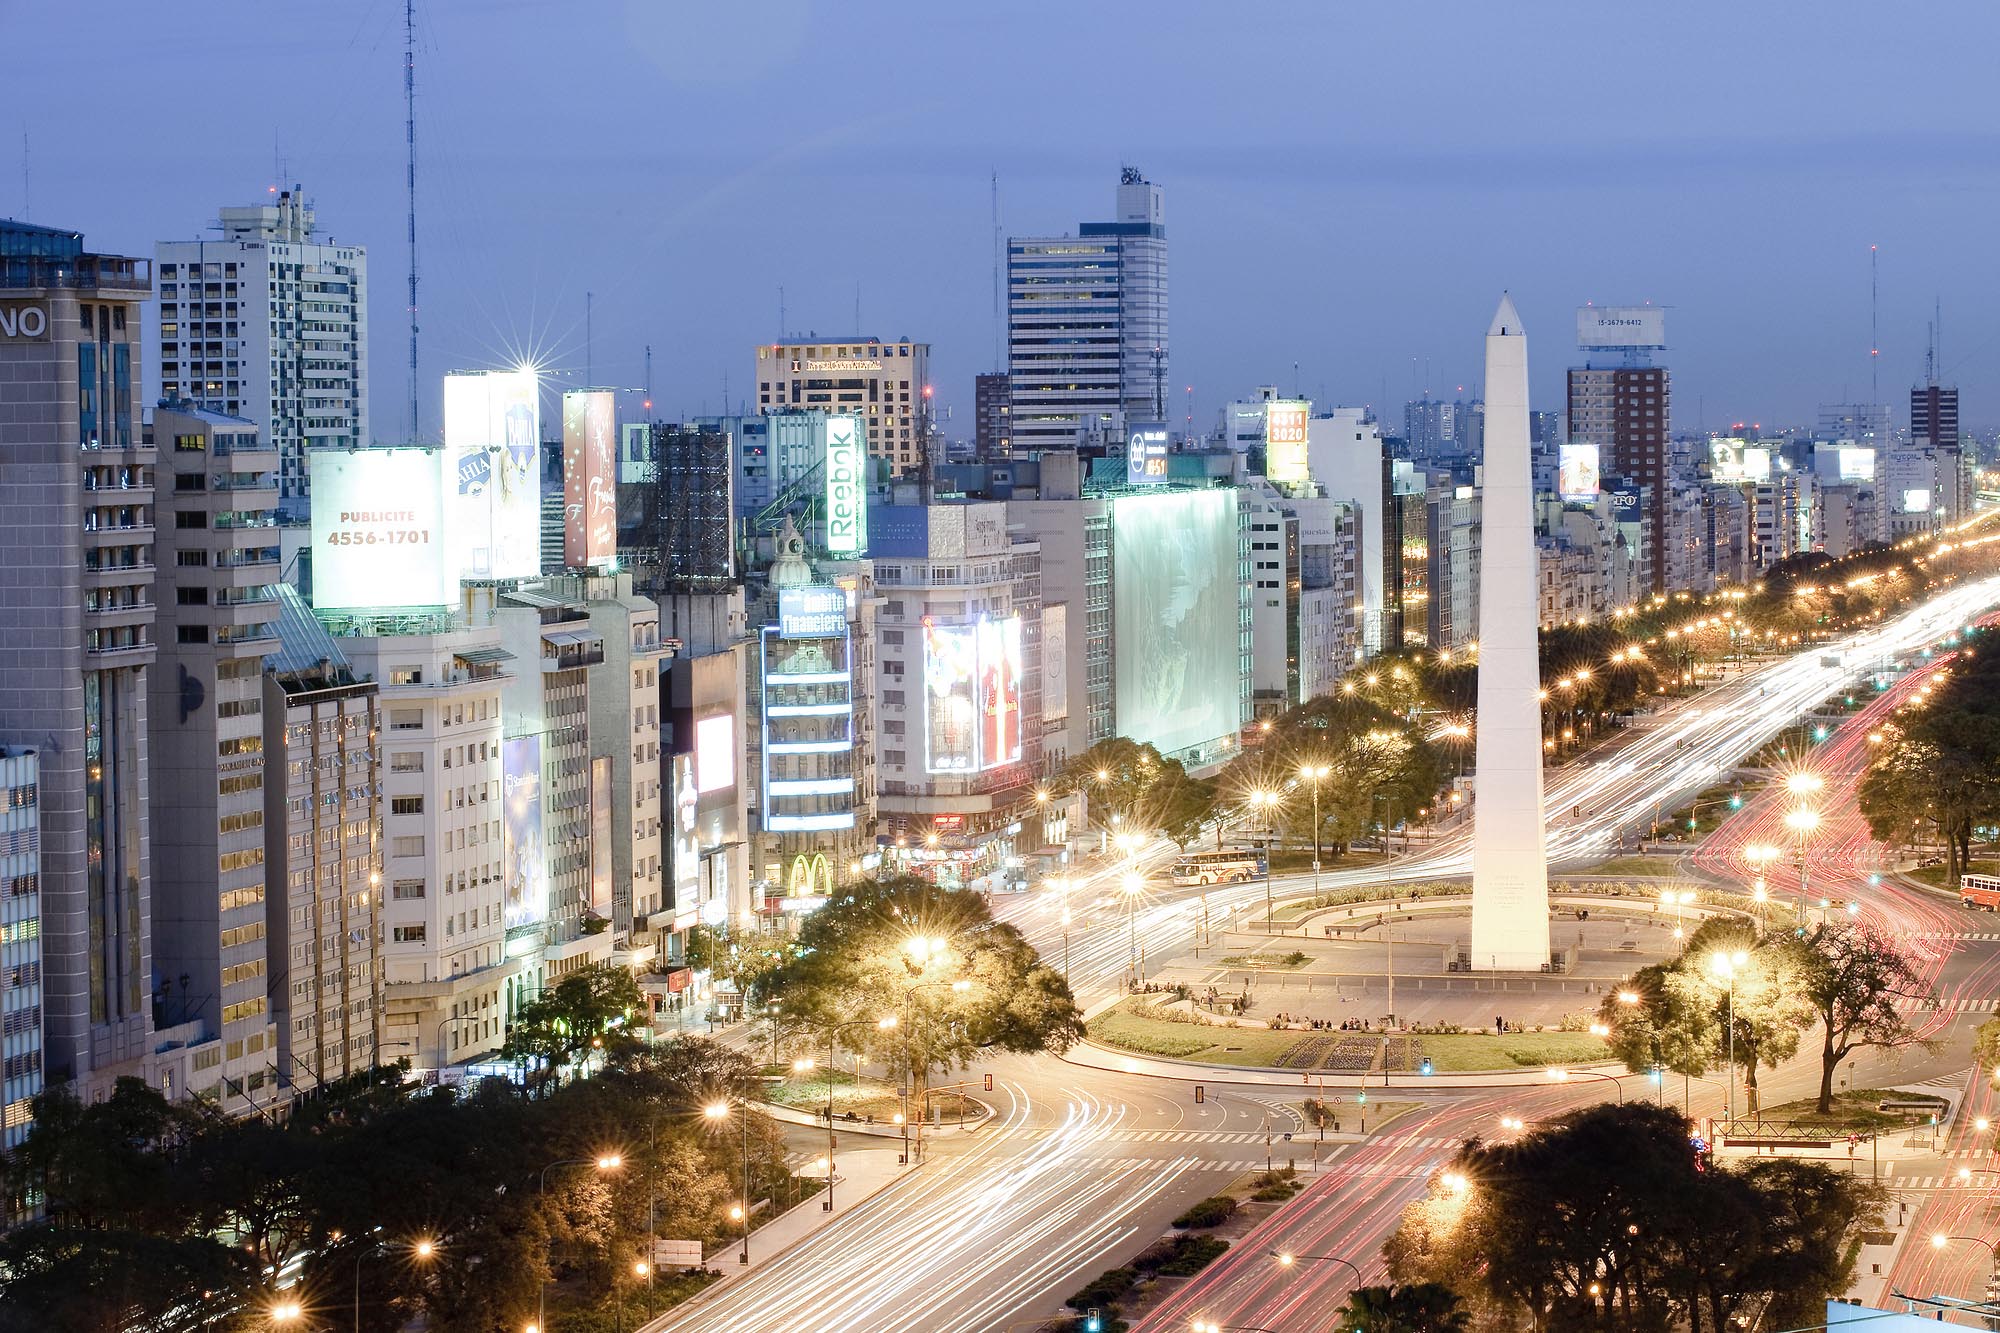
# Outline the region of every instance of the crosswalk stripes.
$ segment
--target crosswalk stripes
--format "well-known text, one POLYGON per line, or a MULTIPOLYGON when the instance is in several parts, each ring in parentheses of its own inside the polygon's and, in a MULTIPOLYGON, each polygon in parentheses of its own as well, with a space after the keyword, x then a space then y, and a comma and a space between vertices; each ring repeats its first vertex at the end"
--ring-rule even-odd
MULTIPOLYGON (((2000 996, 1981 999, 1947 1002, 1939 1006, 1942 1010, 1959 1013, 2000 1013, 2000 996)), ((1930 1012, 1932 1007, 1926 1001, 1903 999, 1895 1002, 1895 1007, 1899 1012, 1908 1013, 1930 1012)))
MULTIPOLYGON (((1267 1136, 1262 1132, 1137 1131, 1107 1136, 1110 1141, 1159 1143, 1262 1144, 1267 1136)), ((1385 1140, 1391 1145, 1422 1150, 1457 1146, 1463 1140, 1450 1136, 1427 1136, 1418 1138, 1385 1140)), ((1291 1130, 1291 1143, 1317 1141, 1317 1130, 1291 1130)), ((1270 1135, 1271 1142, 1286 1143, 1285 1131, 1274 1127, 1270 1135)))

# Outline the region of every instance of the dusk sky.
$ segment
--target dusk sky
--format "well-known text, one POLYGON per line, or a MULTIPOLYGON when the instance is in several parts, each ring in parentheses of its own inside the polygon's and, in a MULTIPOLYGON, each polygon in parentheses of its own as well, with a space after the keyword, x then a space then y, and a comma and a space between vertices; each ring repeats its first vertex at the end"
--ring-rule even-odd
MULTIPOLYGON (((1535 405, 1558 409, 1578 303, 1666 304, 1676 427, 1809 422, 1820 404, 1869 394, 1869 245, 1880 245, 1880 395, 1906 425, 1907 387, 1921 377, 1933 300, 1943 301, 1943 377, 1962 386, 1968 427, 2000 422, 2000 315, 1994 301, 2000 168, 1989 68, 2000 18, 1992 4, 1297 3, 689 4, 626 0, 418 0, 418 110, 423 414, 434 433, 442 371, 510 363, 525 351, 582 384, 585 291, 595 292, 592 379, 637 387, 650 342, 659 415, 686 416, 753 397, 753 345, 777 338, 782 286, 789 333, 845 334, 860 331, 929 341, 949 435, 969 437, 973 377, 995 361, 989 174, 997 170, 1003 232, 1047 235, 1108 218, 1121 163, 1165 186, 1170 258, 1172 415, 1210 429, 1219 405, 1264 383, 1298 384, 1323 404, 1377 404, 1400 430, 1400 404, 1421 387, 1476 390, 1482 335, 1502 287, 1511 289, 1528 325, 1535 405)), ((374 434, 399 438, 406 394, 401 0, 0 3, 0 30, 17 57, 0 115, 0 213, 83 230, 90 248, 150 256, 155 240, 198 237, 220 207, 264 199, 282 163, 316 205, 323 232, 369 247, 374 434), (87 69, 31 53, 88 51, 87 69)))

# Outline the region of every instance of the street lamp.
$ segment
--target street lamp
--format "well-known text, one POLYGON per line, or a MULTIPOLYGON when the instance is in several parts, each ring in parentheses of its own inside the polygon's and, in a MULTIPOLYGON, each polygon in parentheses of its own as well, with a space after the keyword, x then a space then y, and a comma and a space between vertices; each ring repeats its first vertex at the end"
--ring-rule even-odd
MULTIPOLYGON (((560 1168, 572 1166, 592 1166, 601 1173, 617 1170, 622 1166, 622 1157, 617 1154, 602 1154, 594 1158, 576 1159, 563 1159, 542 1168, 539 1178, 538 1195, 545 1200, 548 1173, 560 1168)), ((548 1280, 545 1274, 538 1292, 538 1317, 535 1328, 546 1328, 546 1293, 548 1280)))
MULTIPOLYGON (((1321 863, 1320 783, 1332 774, 1332 766, 1307 764, 1300 767, 1300 777, 1312 784, 1314 818, 1313 823, 1313 899, 1317 901, 1321 863)), ((1271 925, 1268 912, 1268 875, 1267 871, 1267 934, 1271 925)))
POLYGON ((1622 1081, 1620 1077, 1593 1071, 1575 1070, 1559 1067, 1552 1067, 1547 1072, 1548 1081, 1559 1083, 1566 1082, 1573 1078, 1596 1079, 1613 1082, 1617 1101, 1622 1104, 1622 1081))
POLYGON ((1268 933, 1273 917, 1272 897, 1271 844, 1273 840, 1271 833, 1276 828, 1271 814, 1281 802, 1281 795, 1273 790, 1261 789, 1250 793, 1249 802, 1253 809, 1261 809, 1264 813, 1264 822, 1266 831, 1264 865, 1267 913, 1266 918, 1266 928, 1268 933))
MULTIPOLYGON (((836 1041, 839 1033, 850 1028, 874 1027, 878 1031, 886 1032, 896 1027, 898 1021, 893 1014, 876 1019, 834 1024, 804 1024, 825 1030, 827 1041, 827 1157, 826 1197, 823 1201, 823 1210, 831 1212, 834 1207, 834 1174, 835 1151, 833 1078, 836 1061, 836 1041)), ((814 1063, 809 1057, 793 1063, 794 1071, 809 1072, 814 1063)))
MULTIPOLYGON (((739 1254, 739 1263, 746 1266, 749 1262, 750 1198, 748 1145, 749 1131, 749 1102, 747 1098, 737 1097, 741 1112, 742 1141, 740 1163, 740 1174, 742 1194, 741 1203, 737 1210, 741 1219, 741 1248, 739 1254)), ((723 1098, 709 1104, 704 1108, 704 1117, 711 1122, 718 1123, 727 1119, 730 1109, 729 1099, 723 1098)))
POLYGON ((1728 993, 1728 1040, 1726 1110, 1725 1119, 1734 1122, 1734 1020, 1733 1013, 1734 991, 1738 972, 1747 966, 1748 954, 1741 950, 1730 953, 1716 953, 1709 961, 1710 971, 1726 982, 1728 993))
POLYGON ((1128 874, 1123 877, 1122 886, 1128 909, 1128 975, 1135 987, 1143 982, 1143 968, 1136 936, 1136 907, 1144 889, 1144 879, 1136 874, 1128 874))
POLYGON ((1988 1283, 1989 1289, 2000 1282, 2000 1251, 1992 1242, 1980 1237, 1972 1237, 1935 1233, 1930 1240, 1934 1248, 1942 1250, 1950 1243, 1955 1242, 1980 1244, 1988 1250, 1990 1262, 1988 1283))
POLYGON ((1806 842, 1821 821, 1818 812, 1810 806, 1801 805, 1788 812, 1784 818, 1785 825, 1796 834, 1796 861, 1799 874, 1798 897, 1796 913, 1798 919, 1802 924, 1808 879, 1808 867, 1806 855, 1806 842))
MULTIPOLYGON (((916 1026, 915 995, 922 990, 943 987, 962 993, 970 990, 973 983, 966 979, 917 982, 905 990, 904 1002, 908 1015, 903 1025, 903 1046, 904 1084, 902 1094, 903 1105, 908 1108, 914 1080, 914 1066, 910 1054, 910 1042, 916 1026)), ((916 1089, 918 1095, 917 1122, 914 1160, 921 1163, 923 1152, 924 1090, 916 1089)), ((909 1143, 908 1119, 903 1117, 905 1143, 900 1164, 908 1164, 912 1159, 909 1143)), ((885 1030, 896 1025, 892 1016, 889 1021, 879 1024, 885 1030)))
POLYGON ((1365 1279, 1360 1269, 1352 1262, 1340 1256, 1313 1254, 1297 1254, 1292 1252, 1272 1250, 1268 1252, 1281 1268, 1290 1268, 1300 1263, 1335 1263, 1345 1267, 1354 1273, 1356 1286, 1360 1285, 1365 1279))

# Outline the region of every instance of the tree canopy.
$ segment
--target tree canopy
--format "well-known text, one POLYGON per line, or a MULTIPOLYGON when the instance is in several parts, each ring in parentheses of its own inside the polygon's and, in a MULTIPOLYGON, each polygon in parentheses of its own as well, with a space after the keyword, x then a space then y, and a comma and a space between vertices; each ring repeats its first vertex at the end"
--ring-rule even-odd
POLYGON ((908 876, 854 883, 803 920, 789 961, 760 978, 755 995, 760 1003, 777 1005, 793 1041, 809 1050, 822 1043, 831 1025, 854 1025, 841 1039, 851 1049, 872 1049, 893 1064, 907 1057, 917 1075, 966 1063, 985 1046, 1014 1052, 1062 1051, 1083 1035, 1080 1013, 1060 972, 1045 965, 1015 926, 995 921, 983 895, 908 876), (876 1025, 891 1017, 895 1023, 886 1031, 876 1025))
POLYGON ((1815 1322, 1826 1298, 1845 1290, 1852 1264, 1841 1243, 1850 1225, 1876 1197, 1873 1186, 1818 1163, 1778 1159, 1725 1169, 1697 1155, 1688 1122, 1670 1109, 1647 1103, 1598 1104, 1566 1114, 1512 1142, 1465 1144, 1428 1197, 1411 1204, 1384 1251, 1397 1282, 1437 1282, 1467 1296, 1485 1324, 1541 1330, 1670 1330, 1722 1333, 1738 1315, 1764 1305, 1764 1322, 1781 1328, 1815 1322))

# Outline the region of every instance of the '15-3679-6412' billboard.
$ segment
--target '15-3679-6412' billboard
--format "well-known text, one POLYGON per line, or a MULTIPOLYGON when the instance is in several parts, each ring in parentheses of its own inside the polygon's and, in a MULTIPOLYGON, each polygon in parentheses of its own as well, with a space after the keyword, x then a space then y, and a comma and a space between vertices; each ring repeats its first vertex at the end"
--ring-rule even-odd
POLYGON ((564 565, 573 570, 608 565, 616 556, 617 509, 615 485, 616 454, 613 392, 609 390, 575 390, 563 394, 564 509, 564 565))
POLYGON ((404 609, 452 605, 457 601, 456 570, 449 567, 445 509, 439 450, 423 448, 372 448, 349 450, 313 450, 308 455, 312 491, 313 605, 319 610, 404 609))
POLYGON ((1235 737, 1241 724, 1241 655, 1237 510, 1234 490, 1216 489, 1119 498, 1113 502, 1114 637, 1117 734, 1172 753, 1235 737))

